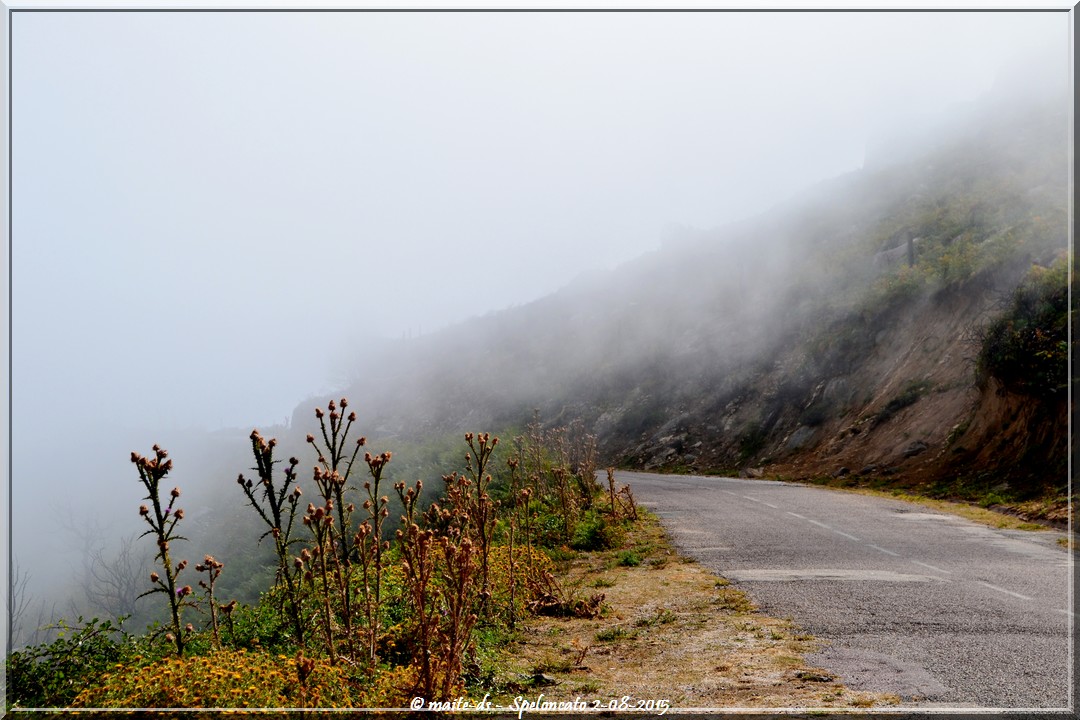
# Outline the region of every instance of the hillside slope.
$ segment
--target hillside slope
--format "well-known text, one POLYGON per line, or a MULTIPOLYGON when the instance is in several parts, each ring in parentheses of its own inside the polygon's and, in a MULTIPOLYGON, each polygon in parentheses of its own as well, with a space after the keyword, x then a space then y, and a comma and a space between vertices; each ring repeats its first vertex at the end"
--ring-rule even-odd
POLYGON ((963 495, 973 488, 1015 501, 1063 495, 1066 481, 1065 287, 1068 241, 1068 118, 1060 99, 1006 107, 990 99, 970 109, 960 133, 939 137, 898 164, 870 167, 820 185, 759 218, 707 232, 689 233, 609 274, 584 278, 537 302, 484 316, 445 331, 385 348, 348 392, 365 400, 362 419, 382 437, 417 438, 469 429, 521 427, 535 410, 550 425, 582 418, 597 436, 606 461, 631 467, 685 471, 760 472, 799 478, 830 477, 880 484, 918 485, 937 494, 963 495), (1017 345, 1053 382, 1027 383, 985 353, 989 328, 1009 315, 1017 287, 1041 283, 1042 316, 1008 320, 1012 335, 1034 336, 1043 346, 1017 345))

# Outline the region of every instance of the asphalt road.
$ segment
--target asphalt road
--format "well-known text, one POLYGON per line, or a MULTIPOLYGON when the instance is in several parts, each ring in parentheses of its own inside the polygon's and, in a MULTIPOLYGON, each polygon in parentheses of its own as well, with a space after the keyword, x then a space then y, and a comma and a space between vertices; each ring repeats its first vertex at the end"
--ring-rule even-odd
POLYGON ((658 514, 682 551, 747 591, 765 614, 793 618, 799 627, 828 643, 808 660, 833 672, 850 688, 896 693, 909 706, 1052 709, 1069 707, 1071 664, 1069 641, 1073 618, 1069 589, 1072 576, 1069 552, 1057 543, 1064 533, 993 530, 960 518, 904 502, 773 481, 618 472, 618 481, 630 484, 638 501, 658 514))

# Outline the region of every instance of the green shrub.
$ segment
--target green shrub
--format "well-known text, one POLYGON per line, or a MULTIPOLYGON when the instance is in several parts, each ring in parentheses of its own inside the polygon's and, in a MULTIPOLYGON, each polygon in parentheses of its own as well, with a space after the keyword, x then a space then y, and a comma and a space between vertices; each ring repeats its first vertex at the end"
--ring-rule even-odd
POLYGON ((898 395, 889 400, 885 407, 874 416, 873 425, 876 426, 888 420, 902 409, 913 404, 931 389, 932 383, 927 380, 912 380, 905 385, 898 395))
POLYGON ((571 543, 572 548, 583 551, 594 551, 611 549, 621 544, 622 534, 617 524, 608 521, 605 517, 594 510, 588 510, 576 525, 571 543))
POLYGON ((289 626, 288 619, 278 608, 285 600, 284 593, 279 585, 264 593, 256 605, 239 605, 222 620, 222 634, 225 644, 235 648, 262 649, 275 652, 288 652, 294 649, 295 643, 289 626))
POLYGON ((800 424, 812 427, 816 427, 828 420, 831 412, 831 407, 829 403, 823 400, 819 400, 803 410, 800 414, 799 420, 800 424))
POLYGON ((90 619, 87 623, 80 616, 77 627, 69 627, 61 620, 59 637, 51 643, 25 648, 12 653, 8 659, 7 707, 64 707, 70 705, 81 690, 114 664, 132 658, 139 649, 130 638, 122 634, 121 628, 107 620, 90 619), (120 639, 113 638, 119 632, 120 639))
POLYGON ((639 555, 635 552, 631 550, 620 552, 617 556, 617 562, 619 566, 634 567, 639 566, 642 561, 639 555))
POLYGON ((744 433, 739 440, 739 462, 742 463, 754 457, 764 448, 768 435, 765 429, 759 426, 755 426, 744 433))
POLYGON ((1068 270, 1065 260, 1058 260, 1049 269, 1034 267, 1021 286, 1017 288, 1005 313, 990 324, 983 333, 977 363, 980 378, 994 377, 1011 391, 1037 397, 1063 396, 1068 385, 1068 349, 1067 338, 1068 316, 1068 270))

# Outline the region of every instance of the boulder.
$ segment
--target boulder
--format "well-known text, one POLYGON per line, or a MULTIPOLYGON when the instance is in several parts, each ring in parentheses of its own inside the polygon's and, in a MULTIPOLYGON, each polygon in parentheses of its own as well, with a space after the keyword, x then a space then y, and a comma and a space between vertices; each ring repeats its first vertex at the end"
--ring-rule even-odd
POLYGON ((920 440, 916 440, 909 444, 902 453, 903 457, 908 458, 916 456, 924 452, 928 449, 928 444, 920 440))
POLYGON ((807 426, 800 426, 789 437, 785 445, 785 449, 789 452, 803 448, 810 443, 815 433, 815 429, 807 426))

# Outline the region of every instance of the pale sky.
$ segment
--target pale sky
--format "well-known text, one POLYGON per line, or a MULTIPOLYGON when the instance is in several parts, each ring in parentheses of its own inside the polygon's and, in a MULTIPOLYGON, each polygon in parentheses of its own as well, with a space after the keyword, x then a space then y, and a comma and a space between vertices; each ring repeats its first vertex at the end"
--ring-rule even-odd
POLYGON ((610 268, 659 246, 672 226, 709 228, 760 212, 818 180, 860 168, 867 140, 926 116, 935 116, 990 89, 1002 66, 1030 56, 1055 67, 1068 63, 1070 15, 1061 13, 320 13, 22 12, 13 15, 13 448, 16 509, 40 488, 76 502, 99 475, 127 477, 132 439, 161 438, 174 428, 238 426, 279 422, 308 395, 333 390, 366 340, 429 331, 548 294, 586 270, 610 268), (79 432, 73 456, 91 460, 80 476, 34 461, 55 452, 57 427, 79 432))

